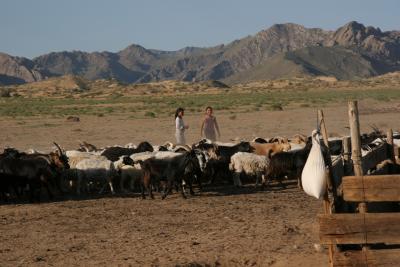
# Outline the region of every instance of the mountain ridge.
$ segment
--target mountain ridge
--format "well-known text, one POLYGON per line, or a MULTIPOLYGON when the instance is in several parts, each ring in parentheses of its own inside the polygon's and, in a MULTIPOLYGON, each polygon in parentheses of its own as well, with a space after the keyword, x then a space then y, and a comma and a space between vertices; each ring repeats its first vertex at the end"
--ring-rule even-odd
POLYGON ((117 52, 95 52, 73 51, 52 52, 30 59, 11 56, 0 52, 0 84, 22 83, 41 80, 51 77, 66 75, 78 75, 90 80, 112 78, 128 83, 136 83, 169 80, 198 81, 209 80, 216 80, 237 81, 246 80, 246 74, 256 70, 257 75, 249 75, 256 79, 279 78, 280 72, 283 76, 292 75, 304 75, 314 76, 320 73, 333 76, 339 79, 354 79, 368 77, 400 70, 400 31, 384 31, 352 21, 334 31, 329 31, 318 28, 308 28, 294 23, 276 24, 253 35, 236 40, 230 43, 209 47, 187 47, 174 51, 167 51, 152 49, 148 49, 136 44, 132 44, 117 52), (271 75, 274 65, 280 70, 271 75), (350 55, 354 62, 347 60, 345 55, 350 55), (299 70, 291 73, 290 68, 299 70), (327 63, 323 59, 329 59, 327 63))

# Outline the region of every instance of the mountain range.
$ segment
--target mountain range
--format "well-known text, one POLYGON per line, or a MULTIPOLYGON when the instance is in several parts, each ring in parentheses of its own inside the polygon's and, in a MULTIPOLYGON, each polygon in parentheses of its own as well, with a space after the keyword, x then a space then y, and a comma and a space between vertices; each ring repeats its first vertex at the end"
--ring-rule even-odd
POLYGON ((76 51, 53 52, 31 59, 0 53, 0 84, 5 85, 26 83, 64 75, 77 75, 92 80, 113 78, 125 83, 141 83, 166 80, 201 81, 208 80, 221 80, 233 83, 243 82, 254 80, 275 79, 302 76, 332 76, 343 80, 369 77, 400 70, 400 31, 384 31, 352 21, 334 31, 329 31, 317 28, 308 28, 294 23, 277 24, 256 34, 229 43, 207 48, 187 47, 177 51, 165 51, 149 49, 133 44, 118 52, 89 52, 76 51))

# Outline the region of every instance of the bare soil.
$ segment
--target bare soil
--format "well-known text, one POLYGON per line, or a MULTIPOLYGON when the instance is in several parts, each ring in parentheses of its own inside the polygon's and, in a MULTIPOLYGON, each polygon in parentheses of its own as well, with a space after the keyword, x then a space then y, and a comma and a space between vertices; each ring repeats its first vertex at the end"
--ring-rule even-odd
MULTIPOLYGON (((137 194, 113 197, 104 195, 91 199, 73 199, 50 203, 32 204, 9 204, 0 206, 0 266, 161 266, 328 266, 327 249, 315 249, 318 239, 317 213, 322 213, 322 203, 306 195, 293 183, 288 183, 287 189, 283 189, 275 185, 266 190, 256 190, 251 184, 241 189, 224 186, 205 188, 204 192, 185 200, 175 193, 162 201, 157 194, 155 200, 141 200, 137 194)), ((160 144, 167 140, 174 141, 174 119, 128 119, 123 116, 109 117, 81 117, 81 122, 68 122, 64 119, 28 118, 17 120, 0 118, 0 146, 11 146, 21 149, 33 148, 43 150, 51 150, 51 141, 56 141, 68 149, 76 148, 79 141, 86 141, 99 146, 133 143, 147 140, 154 144, 160 144)), ((289 110, 269 112, 265 111, 237 114, 233 119, 231 113, 221 112, 216 114, 221 128, 223 141, 234 139, 250 139, 254 137, 291 136, 298 133, 309 134, 316 126, 316 108, 298 108, 289 110)), ((364 101, 359 104, 362 131, 367 132, 373 124, 385 131, 389 128, 399 129, 398 111, 399 103, 364 101)), ((346 103, 324 107, 328 131, 337 135, 348 135, 348 120, 346 103)), ((187 135, 189 143, 199 139, 201 115, 187 113, 184 119, 190 126, 187 135)))

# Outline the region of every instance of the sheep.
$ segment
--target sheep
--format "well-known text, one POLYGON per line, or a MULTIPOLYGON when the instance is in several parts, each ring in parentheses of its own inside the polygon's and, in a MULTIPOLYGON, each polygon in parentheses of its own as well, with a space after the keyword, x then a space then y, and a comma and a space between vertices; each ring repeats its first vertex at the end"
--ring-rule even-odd
POLYGON ((241 173, 245 173, 247 175, 256 175, 256 187, 259 183, 260 178, 261 176, 262 185, 264 186, 266 181, 265 178, 265 174, 270 161, 268 157, 245 152, 236 152, 231 158, 231 162, 229 166, 229 169, 234 172, 233 177, 234 185, 238 186, 242 185, 240 178, 241 173))

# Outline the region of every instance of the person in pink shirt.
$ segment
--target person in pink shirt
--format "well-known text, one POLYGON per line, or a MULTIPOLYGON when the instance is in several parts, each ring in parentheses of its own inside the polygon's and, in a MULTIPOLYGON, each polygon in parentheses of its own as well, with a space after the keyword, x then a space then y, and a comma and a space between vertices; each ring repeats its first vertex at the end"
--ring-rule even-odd
POLYGON ((218 134, 218 138, 220 138, 220 132, 218 124, 215 116, 213 116, 213 111, 212 107, 208 106, 206 109, 206 113, 201 125, 201 136, 206 138, 212 141, 216 141, 217 140, 216 135, 217 132, 218 134))

